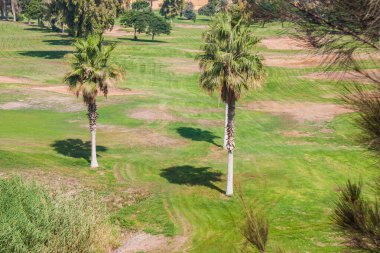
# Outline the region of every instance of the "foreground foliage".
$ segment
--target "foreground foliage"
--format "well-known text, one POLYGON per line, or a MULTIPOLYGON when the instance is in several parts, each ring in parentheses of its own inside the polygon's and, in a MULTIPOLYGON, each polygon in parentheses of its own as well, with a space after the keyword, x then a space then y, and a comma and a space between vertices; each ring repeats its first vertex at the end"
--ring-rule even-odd
POLYGON ((371 252, 380 252, 380 211, 378 203, 372 203, 364 198, 362 192, 362 184, 360 183, 356 184, 348 181, 346 185, 342 190, 341 194, 336 206, 333 218, 335 225, 342 233, 350 246, 353 248, 364 250, 371 252))
POLYGON ((105 207, 98 202, 93 194, 89 194, 77 196, 73 196, 58 194, 53 197, 43 188, 35 184, 27 183, 18 178, 0 180, 0 252, 38 253, 43 252, 81 253, 88 252, 106 252, 115 244, 116 240, 117 231, 109 222, 105 211, 105 207))

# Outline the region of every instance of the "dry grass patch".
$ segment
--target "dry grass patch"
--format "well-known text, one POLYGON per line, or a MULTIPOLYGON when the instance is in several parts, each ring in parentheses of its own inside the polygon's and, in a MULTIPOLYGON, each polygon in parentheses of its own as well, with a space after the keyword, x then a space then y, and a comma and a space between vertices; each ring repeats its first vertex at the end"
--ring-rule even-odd
POLYGON ((0 76, 0 83, 13 84, 30 84, 34 83, 33 80, 27 78, 15 77, 4 76, 0 76))
MULTIPOLYGON (((52 92, 63 94, 72 94, 74 93, 69 90, 68 86, 61 85, 58 85, 54 86, 42 86, 32 87, 32 89, 37 90, 52 92)), ((111 87, 108 92, 108 96, 116 96, 135 95, 139 95, 146 94, 142 91, 138 91, 126 89, 117 88, 115 87, 111 87)))
POLYGON ((206 29, 210 26, 207 25, 193 24, 175 24, 175 27, 183 28, 198 29, 206 29))
POLYGON ((180 121, 180 119, 174 116, 169 110, 164 107, 160 106, 161 107, 153 108, 138 108, 132 111, 130 115, 128 115, 132 118, 143 120, 150 122, 159 121, 180 121))
POLYGON ((134 36, 134 32, 126 31, 125 28, 122 27, 117 25, 114 25, 112 30, 109 30, 105 31, 104 35, 114 37, 134 36))
POLYGON ((265 47, 269 49, 276 50, 307 50, 312 48, 313 47, 306 42, 300 39, 293 38, 288 36, 281 36, 283 37, 278 37, 266 38, 261 40, 261 44, 265 47))
MULTIPOLYGON (((97 132, 99 133, 99 143, 103 141, 100 140, 102 138, 116 145, 121 144, 130 147, 142 146, 145 147, 168 147, 173 146, 173 147, 186 144, 186 140, 175 138, 165 134, 156 132, 149 129, 143 128, 128 128, 119 126, 98 124, 97 132)), ((86 125, 82 127, 87 127, 86 125)))
POLYGON ((342 81, 346 81, 359 83, 368 84, 374 83, 374 81, 370 79, 380 80, 380 70, 378 69, 370 69, 372 70, 368 70, 364 71, 365 75, 359 73, 355 71, 347 71, 325 72, 319 72, 308 74, 301 77, 304 78, 315 80, 321 80, 342 81), (368 75, 369 77, 365 76, 368 75))
POLYGON ((182 74, 191 74, 198 73, 200 70, 198 64, 199 63, 192 59, 182 58, 160 58, 160 62, 161 62, 167 65, 172 72, 174 72, 182 74))
POLYGON ((299 122, 311 121, 316 122, 330 121, 334 119, 334 117, 341 114, 353 112, 353 110, 341 105, 336 104, 324 103, 302 102, 290 102, 268 101, 258 101, 247 104, 248 109, 260 112, 264 112, 282 116, 286 116, 291 118, 299 122))

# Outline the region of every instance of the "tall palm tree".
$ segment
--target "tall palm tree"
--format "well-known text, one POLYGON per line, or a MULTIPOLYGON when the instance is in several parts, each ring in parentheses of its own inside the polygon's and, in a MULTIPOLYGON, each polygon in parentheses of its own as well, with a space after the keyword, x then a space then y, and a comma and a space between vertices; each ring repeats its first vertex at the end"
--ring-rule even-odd
POLYGON ((94 168, 98 167, 96 152, 96 121, 98 116, 97 111, 96 98, 99 92, 103 94, 106 98, 110 86, 122 77, 122 73, 119 67, 109 63, 110 56, 115 47, 115 44, 103 45, 103 36, 97 34, 95 35, 90 35, 86 38, 78 39, 74 44, 76 51, 73 55, 71 66, 71 71, 66 74, 65 81, 73 92, 74 91, 77 96, 81 95, 85 104, 87 105, 88 111, 89 126, 91 133, 91 167, 94 168))
POLYGON ((259 40, 251 35, 249 27, 244 24, 242 20, 234 21, 230 13, 218 13, 204 36, 204 42, 203 49, 204 53, 198 56, 200 68, 201 68, 200 85, 203 89, 210 93, 219 92, 222 100, 228 105, 227 120, 227 135, 226 148, 228 152, 228 163, 226 195, 233 196, 233 154, 235 146, 234 137, 234 127, 235 105, 238 100, 244 91, 261 86, 265 73, 261 57, 252 51, 259 40))

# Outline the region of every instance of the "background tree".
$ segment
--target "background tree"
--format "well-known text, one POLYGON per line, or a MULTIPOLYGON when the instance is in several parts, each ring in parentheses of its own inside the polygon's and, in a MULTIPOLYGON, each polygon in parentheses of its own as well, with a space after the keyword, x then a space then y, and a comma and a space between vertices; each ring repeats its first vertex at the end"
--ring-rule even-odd
POLYGON ((131 7, 132 7, 133 10, 147 10, 151 7, 150 6, 149 2, 148 2, 144 0, 139 0, 134 2, 133 2, 131 7))
POLYGON ((199 16, 200 15, 211 16, 215 14, 217 10, 218 1, 216 0, 208 0, 208 3, 200 8, 198 11, 199 16))
POLYGON ((183 14, 184 17, 189 20, 193 20, 195 23, 196 19, 196 14, 194 10, 194 6, 192 2, 188 1, 185 6, 183 14))
POLYGON ((147 28, 146 33, 152 36, 152 39, 153 41, 156 35, 165 34, 170 34, 171 29, 171 25, 165 21, 166 20, 159 16, 158 16, 153 13, 150 16, 148 23, 148 27, 147 28))
POLYGON ((115 19, 116 18, 119 6, 118 0, 104 0, 100 1, 92 0, 83 0, 79 1, 73 0, 55 0, 55 4, 58 5, 56 9, 62 12, 63 18, 65 22, 69 28, 69 34, 73 36, 79 37, 86 36, 91 33, 103 33, 104 31, 113 27, 115 19))
POLYGON ((106 96, 107 96, 110 85, 117 80, 121 78, 121 71, 119 67, 109 63, 110 56, 115 47, 115 44, 103 45, 103 35, 90 35, 84 39, 80 39, 74 44, 76 51, 73 55, 71 66, 71 71, 66 74, 65 81, 69 86, 72 91, 74 91, 77 96, 81 95, 88 108, 88 113, 89 125, 91 133, 91 167, 94 168, 98 167, 96 152, 96 123, 98 115, 97 112, 96 98, 99 92, 106 96))
POLYGON ((264 68, 262 64, 261 57, 254 53, 253 48, 258 43, 258 39, 252 36, 248 27, 240 20, 235 24, 230 13, 219 13, 204 36, 204 43, 203 47, 204 53, 199 56, 201 72, 200 81, 200 87, 210 93, 220 91, 221 98, 228 106, 227 137, 227 143, 226 148, 228 152, 228 163, 226 196, 233 196, 233 154, 235 146, 234 137, 234 128, 235 106, 236 102, 241 96, 243 92, 253 88, 259 87, 264 77, 264 68))
POLYGON ((145 11, 129 10, 121 17, 120 22, 123 26, 130 27, 134 28, 134 40, 137 40, 137 33, 140 33, 145 32, 150 22, 152 15, 155 15, 150 11, 145 11))
POLYGON ((171 23, 172 23, 173 18, 177 16, 179 14, 180 8, 177 0, 164 0, 160 9, 160 14, 166 18, 164 19, 170 19, 171 23))
POLYGON ((27 17, 29 21, 32 19, 36 19, 38 20, 38 24, 41 25, 41 22, 43 17, 45 13, 45 8, 43 3, 42 0, 31 0, 27 6, 26 5, 26 9, 24 13, 26 17, 27 17))

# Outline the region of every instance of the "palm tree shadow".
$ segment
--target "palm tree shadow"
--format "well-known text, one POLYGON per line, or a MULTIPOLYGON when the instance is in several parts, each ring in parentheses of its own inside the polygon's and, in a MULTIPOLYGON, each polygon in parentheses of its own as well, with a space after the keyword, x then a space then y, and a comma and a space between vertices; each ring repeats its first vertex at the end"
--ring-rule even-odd
POLYGON ((180 134, 182 137, 190 139, 194 141, 204 141, 213 144, 218 147, 222 147, 222 146, 218 144, 213 140, 221 138, 220 137, 215 135, 211 132, 207 130, 203 130, 199 128, 187 127, 180 127, 176 129, 178 134, 180 134))
MULTIPOLYGON (((90 162, 91 146, 91 142, 89 141, 84 142, 80 139, 66 139, 64 140, 57 140, 53 143, 51 145, 57 153, 62 154, 62 155, 74 158, 82 158, 86 160, 88 162, 90 162)), ((96 146, 97 151, 100 152, 106 152, 107 148, 103 146, 96 146)))
POLYGON ((205 186, 211 189, 216 190, 219 192, 224 193, 224 191, 217 186, 212 183, 221 181, 221 177, 222 173, 214 171, 209 171, 210 167, 202 167, 196 168, 192 166, 188 165, 183 166, 177 166, 166 168, 161 170, 160 176, 167 179, 167 181, 174 184, 196 186, 205 186))

